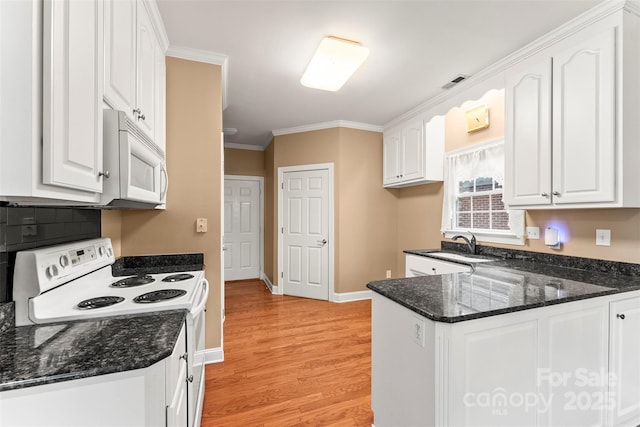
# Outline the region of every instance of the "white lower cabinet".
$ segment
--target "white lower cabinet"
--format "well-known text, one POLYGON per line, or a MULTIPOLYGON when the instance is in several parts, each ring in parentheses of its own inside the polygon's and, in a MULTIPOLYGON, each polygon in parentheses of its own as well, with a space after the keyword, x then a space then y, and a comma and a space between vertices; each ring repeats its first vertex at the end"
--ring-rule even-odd
POLYGON ((640 424, 640 296, 613 301, 610 306, 610 331, 609 368, 611 377, 610 392, 613 405, 610 421, 611 426, 630 426, 635 427, 640 424))
POLYGON ((640 331, 640 292, 635 292, 622 299, 620 295, 595 298, 450 324, 431 321, 376 293, 372 297, 372 406, 375 427, 432 426, 582 426, 635 426, 640 424, 640 331), (624 314, 624 320, 619 319, 616 314, 624 314))
POLYGON ((440 261, 432 258, 415 255, 411 255, 407 254, 405 257, 405 277, 416 277, 421 276, 446 274, 472 271, 470 266, 444 261, 440 261))
POLYGON ((139 427, 176 426, 187 426, 186 387, 186 360, 179 357, 186 353, 186 342, 184 326, 172 356, 147 368, 43 385, 8 391, 0 392, 0 426, 55 426, 76 427, 99 426, 139 427))

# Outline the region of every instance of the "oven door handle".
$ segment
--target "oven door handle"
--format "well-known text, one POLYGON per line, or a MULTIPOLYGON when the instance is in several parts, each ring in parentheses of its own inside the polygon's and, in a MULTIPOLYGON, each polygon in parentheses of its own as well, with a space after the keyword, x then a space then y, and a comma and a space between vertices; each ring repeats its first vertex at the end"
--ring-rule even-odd
POLYGON ((204 309, 208 298, 210 288, 208 280, 205 278, 203 281, 204 291, 201 297, 201 299, 199 303, 191 312, 192 316, 195 317, 199 315, 204 309))

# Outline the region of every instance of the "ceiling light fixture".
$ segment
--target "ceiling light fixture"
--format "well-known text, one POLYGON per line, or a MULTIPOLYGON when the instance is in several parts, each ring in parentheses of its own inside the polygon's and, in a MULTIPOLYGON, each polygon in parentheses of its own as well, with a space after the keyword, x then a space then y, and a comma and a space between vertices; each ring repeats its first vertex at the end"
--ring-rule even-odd
POLYGON ((323 39, 306 69, 300 81, 302 85, 307 87, 330 91, 338 91, 351 76, 360 66, 369 55, 369 49, 354 41, 333 37, 327 37, 323 39))

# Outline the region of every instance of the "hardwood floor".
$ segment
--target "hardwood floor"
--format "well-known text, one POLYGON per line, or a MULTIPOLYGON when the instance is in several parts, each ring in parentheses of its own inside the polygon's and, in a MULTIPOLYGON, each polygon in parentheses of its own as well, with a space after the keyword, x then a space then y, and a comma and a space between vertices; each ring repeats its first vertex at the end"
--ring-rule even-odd
POLYGON ((341 304, 286 296, 272 295, 263 282, 257 281, 228 282, 226 286, 226 320, 224 326, 224 363, 206 365, 206 385, 202 419, 202 427, 223 426, 371 426, 373 418, 370 406, 371 372, 371 352, 370 301, 358 301, 341 304))

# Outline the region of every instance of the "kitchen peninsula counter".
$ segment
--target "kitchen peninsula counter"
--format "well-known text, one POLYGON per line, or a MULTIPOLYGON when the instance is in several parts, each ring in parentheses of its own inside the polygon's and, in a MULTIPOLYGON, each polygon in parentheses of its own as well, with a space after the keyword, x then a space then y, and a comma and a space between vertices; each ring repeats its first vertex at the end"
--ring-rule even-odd
MULTIPOLYGON (((528 259, 504 259, 488 256, 477 256, 490 262, 469 263, 439 258, 437 250, 406 250, 407 254, 429 257, 449 262, 470 265, 472 272, 393 279, 370 282, 367 287, 377 293, 431 320, 448 323, 452 323, 524 310, 623 292, 640 290, 640 277, 613 273, 608 274, 564 266, 579 262, 580 258, 566 257, 565 265, 547 264, 528 259)), ((607 263, 619 269, 618 263, 607 263)))
POLYGON ((148 367, 170 356, 178 339, 186 318, 188 310, 171 310, 150 313, 37 325, 19 326, 0 333, 0 392, 5 391, 144 368, 148 367))

